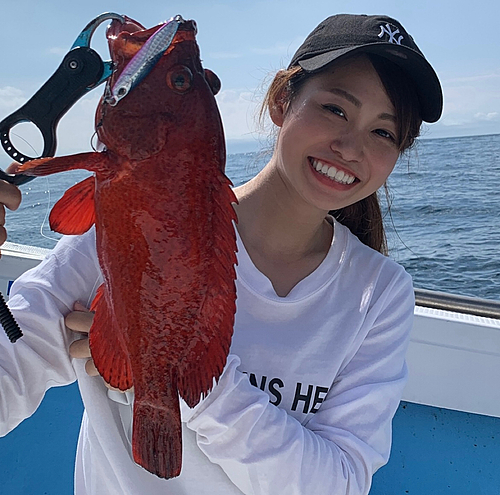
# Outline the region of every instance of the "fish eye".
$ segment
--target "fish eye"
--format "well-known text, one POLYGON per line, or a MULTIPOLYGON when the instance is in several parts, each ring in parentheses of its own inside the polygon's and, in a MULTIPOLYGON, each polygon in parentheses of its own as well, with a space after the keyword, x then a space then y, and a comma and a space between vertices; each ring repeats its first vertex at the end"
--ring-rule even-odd
POLYGON ((166 80, 168 87, 176 92, 180 93, 184 93, 191 88, 193 79, 193 75, 190 69, 185 66, 179 65, 175 66, 168 72, 166 80))

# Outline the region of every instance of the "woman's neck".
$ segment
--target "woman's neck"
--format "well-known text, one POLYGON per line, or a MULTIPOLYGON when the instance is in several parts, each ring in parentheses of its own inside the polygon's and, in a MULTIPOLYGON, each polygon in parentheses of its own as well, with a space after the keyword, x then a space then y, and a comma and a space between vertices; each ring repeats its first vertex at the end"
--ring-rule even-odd
POLYGON ((325 219, 326 213, 306 206, 290 195, 285 183, 272 165, 268 164, 257 176, 247 183, 234 190, 239 202, 235 207, 238 218, 238 231, 248 253, 257 268, 269 278, 279 295, 285 295, 301 280, 317 268, 328 252, 333 233, 332 227, 325 219))

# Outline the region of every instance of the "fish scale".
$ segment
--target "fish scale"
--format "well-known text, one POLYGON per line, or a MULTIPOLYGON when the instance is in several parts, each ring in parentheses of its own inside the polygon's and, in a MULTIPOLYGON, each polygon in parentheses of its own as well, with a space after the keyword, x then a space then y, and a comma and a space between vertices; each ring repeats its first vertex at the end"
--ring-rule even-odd
MULTIPOLYGON (((225 147, 221 121, 214 96, 220 85, 215 75, 202 67, 195 38, 196 26, 192 20, 180 23, 170 46, 143 81, 113 107, 102 98, 96 113, 97 132, 105 151, 31 161, 21 166, 19 172, 32 175, 45 175, 80 168, 95 172, 93 176, 70 188, 52 210, 50 216, 51 227, 61 233, 82 234, 95 223, 97 253, 104 280, 92 305, 95 315, 89 336, 92 357, 100 374, 111 386, 124 390, 134 388, 132 455, 136 462, 159 477, 172 478, 181 472, 182 441, 179 394, 191 408, 207 395, 224 368, 231 342, 236 304, 235 276, 236 251, 234 197, 229 179, 224 175, 225 147)), ((132 58, 161 26, 147 30, 129 17, 124 24, 113 22, 108 30, 109 50, 117 68, 108 84, 111 88, 132 58)))

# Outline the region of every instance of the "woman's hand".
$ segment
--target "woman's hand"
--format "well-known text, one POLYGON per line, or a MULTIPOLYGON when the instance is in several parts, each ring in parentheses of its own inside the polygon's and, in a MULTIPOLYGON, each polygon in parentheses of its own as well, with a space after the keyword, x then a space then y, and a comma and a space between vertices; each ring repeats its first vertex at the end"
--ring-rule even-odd
MULTIPOLYGON (((66 326, 71 330, 78 333, 83 334, 82 338, 73 342, 69 348, 69 353, 72 358, 79 359, 87 359, 85 366, 85 370, 89 376, 100 376, 98 371, 91 356, 88 334, 94 318, 94 313, 77 301, 74 305, 73 311, 66 316, 65 321, 66 326)), ((120 392, 122 391, 104 382, 108 389, 120 392)))
POLYGON ((87 359, 85 367, 86 372, 91 376, 98 376, 99 374, 91 357, 88 334, 94 318, 94 313, 90 311, 80 303, 76 302, 74 305, 74 311, 68 314, 65 319, 66 326, 71 330, 78 333, 83 334, 81 339, 75 341, 70 345, 69 349, 70 357, 78 359, 87 359))
POLYGON ((6 182, 7 181, 0 180, 0 246, 4 243, 7 237, 7 233, 5 227, 5 207, 13 211, 17 209, 21 202, 21 193, 19 189, 15 186, 6 182))

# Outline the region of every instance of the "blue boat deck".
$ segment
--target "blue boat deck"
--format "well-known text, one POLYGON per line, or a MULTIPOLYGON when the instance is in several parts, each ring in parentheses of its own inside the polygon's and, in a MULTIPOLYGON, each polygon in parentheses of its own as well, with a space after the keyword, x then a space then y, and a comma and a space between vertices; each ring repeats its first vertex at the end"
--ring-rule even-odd
MULTIPOLYGON (((492 417, 402 402, 394 420, 394 437, 392 454, 389 464, 376 473, 370 495, 500 495, 500 447, 500 419, 492 417)), ((42 404, 36 413, 8 435, 0 440, 0 493, 8 495, 69 495, 73 490, 73 470, 79 426, 83 408, 76 384, 49 390, 42 404)))

